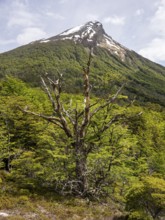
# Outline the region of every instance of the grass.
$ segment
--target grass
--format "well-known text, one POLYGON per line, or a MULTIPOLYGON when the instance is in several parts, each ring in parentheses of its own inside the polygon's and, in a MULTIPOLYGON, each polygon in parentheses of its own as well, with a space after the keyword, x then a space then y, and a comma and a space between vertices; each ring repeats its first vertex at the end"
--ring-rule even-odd
POLYGON ((0 220, 6 219, 11 220, 29 220, 33 219, 38 220, 65 220, 63 219, 72 220, 101 220, 105 218, 105 217, 109 217, 113 215, 113 211, 114 209, 113 205, 101 204, 94 202, 90 202, 90 203, 85 200, 76 198, 61 198, 53 196, 53 197, 46 198, 43 196, 33 195, 29 196, 25 195, 18 196, 4 195, 0 197, 0 212, 8 213, 9 217, 4 217, 0 216, 0 220))

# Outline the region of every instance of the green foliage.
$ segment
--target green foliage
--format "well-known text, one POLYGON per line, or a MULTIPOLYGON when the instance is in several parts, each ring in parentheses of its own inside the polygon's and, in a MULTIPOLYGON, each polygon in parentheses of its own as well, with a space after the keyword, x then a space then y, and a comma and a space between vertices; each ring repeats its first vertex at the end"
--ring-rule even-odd
MULTIPOLYGON (((108 196, 121 205, 127 204, 127 208, 130 212, 129 219, 141 219, 147 220, 157 218, 153 216, 158 212, 157 217, 164 216, 165 198, 165 185, 164 181, 165 163, 165 116, 163 107, 149 103, 142 107, 137 105, 121 105, 122 101, 125 97, 121 96, 117 103, 109 106, 95 115, 87 129, 87 134, 85 138, 85 146, 89 149, 92 147, 87 159, 87 175, 91 195, 94 191, 96 198, 101 200, 108 196), (112 119, 116 115, 122 115, 121 119, 116 121, 103 133, 99 132, 104 124, 112 119)), ((20 195, 20 200, 15 202, 30 207, 29 200, 31 193, 45 194, 45 192, 64 194, 70 190, 68 183, 74 187, 76 177, 75 170, 75 156, 73 153, 72 141, 56 126, 32 115, 23 113, 20 109, 27 107, 30 111, 48 115, 53 114, 49 101, 44 92, 38 88, 32 88, 28 85, 17 79, 12 77, 6 77, 0 84, 0 168, 6 172, 0 174, 0 183, 3 206, 0 208, 13 208, 13 202, 9 200, 3 200, 3 196, 7 193, 20 195)), ((70 110, 71 116, 73 116, 75 107, 80 113, 84 104, 83 95, 63 93, 61 97, 65 108, 70 110)), ((105 101, 93 96, 91 100, 91 104, 98 103, 92 109, 105 101)))
MULTIPOLYGON (((157 219, 165 214, 165 180, 155 177, 150 176, 146 176, 138 183, 132 187, 129 191, 127 195, 126 202, 127 200, 127 209, 133 213, 129 216, 135 216, 135 213, 140 216, 140 213, 143 213, 143 216, 147 216, 151 218, 152 219, 157 219)), ((134 218, 137 219, 139 218, 134 218)))
POLYGON ((132 212, 131 212, 128 218, 128 220, 150 220, 152 219, 148 216, 145 215, 147 214, 139 211, 134 211, 132 212))

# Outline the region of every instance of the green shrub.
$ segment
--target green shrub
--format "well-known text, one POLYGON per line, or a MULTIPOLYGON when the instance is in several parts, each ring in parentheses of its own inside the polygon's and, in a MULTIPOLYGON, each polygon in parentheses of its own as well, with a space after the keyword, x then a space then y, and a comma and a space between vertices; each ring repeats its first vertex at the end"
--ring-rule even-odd
POLYGON ((128 220, 150 220, 152 219, 148 216, 145 215, 147 214, 140 211, 133 211, 135 212, 131 212, 128 218, 128 220))
POLYGON ((130 219, 145 220, 146 218, 145 218, 140 215, 147 216, 151 217, 146 219, 157 219, 164 215, 165 211, 165 180, 163 179, 158 178, 156 177, 148 176, 144 178, 140 181, 140 182, 133 186, 132 187, 129 191, 126 197, 126 209, 131 212, 130 219), (145 214, 140 214, 143 213, 145 214))

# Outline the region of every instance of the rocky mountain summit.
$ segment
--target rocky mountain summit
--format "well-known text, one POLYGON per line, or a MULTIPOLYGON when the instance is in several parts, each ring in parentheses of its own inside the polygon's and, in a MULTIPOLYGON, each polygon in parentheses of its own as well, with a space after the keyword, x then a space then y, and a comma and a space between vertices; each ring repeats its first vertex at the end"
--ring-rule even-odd
POLYGON ((83 25, 78 26, 67 30, 58 35, 47 39, 43 39, 38 42, 42 43, 46 43, 50 41, 66 40, 70 40, 75 42, 76 43, 80 43, 87 47, 91 48, 92 47, 101 47, 106 49, 111 52, 110 53, 118 56, 123 61, 125 60, 125 56, 128 50, 128 49, 123 46, 114 40, 107 34, 103 28, 103 26, 100 22, 96 21, 90 21, 83 25))

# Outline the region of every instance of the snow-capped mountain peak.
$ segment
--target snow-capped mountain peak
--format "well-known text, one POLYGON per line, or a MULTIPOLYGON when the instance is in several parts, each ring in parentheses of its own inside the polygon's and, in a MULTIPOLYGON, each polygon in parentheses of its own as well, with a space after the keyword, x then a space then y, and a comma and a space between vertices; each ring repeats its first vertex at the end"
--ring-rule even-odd
POLYGON ((104 32, 103 27, 102 29, 102 24, 100 22, 96 21, 92 22, 92 21, 89 22, 84 25, 81 25, 67 30, 61 33, 60 36, 66 36, 75 35, 79 35, 79 36, 82 40, 85 36, 86 37, 92 38, 95 34, 99 32, 100 30, 104 32))
POLYGON ((89 21, 91 22, 87 22, 86 24, 71 28, 54 37, 52 37, 48 39, 44 39, 39 42, 41 43, 45 43, 49 41, 66 40, 71 40, 75 42, 76 43, 81 43, 86 47, 101 47, 106 49, 112 54, 117 56, 121 58, 122 62, 123 61, 125 60, 125 56, 128 49, 127 49, 123 46, 115 41, 109 36, 106 34, 101 23, 97 21, 89 21))

